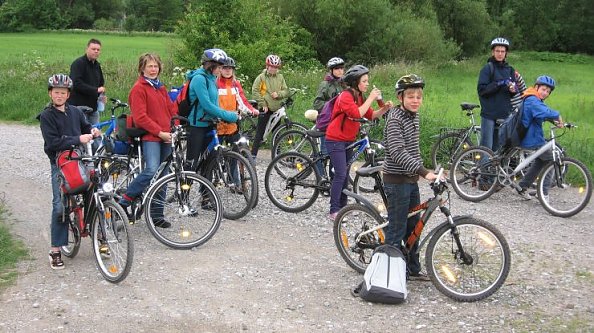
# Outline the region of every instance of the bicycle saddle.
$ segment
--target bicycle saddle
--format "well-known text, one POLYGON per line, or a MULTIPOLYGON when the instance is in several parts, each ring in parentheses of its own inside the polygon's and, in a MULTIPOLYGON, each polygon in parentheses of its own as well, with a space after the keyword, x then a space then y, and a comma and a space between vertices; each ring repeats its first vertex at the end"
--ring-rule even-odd
POLYGON ((476 104, 465 102, 464 102, 460 104, 460 105, 463 111, 474 110, 472 109, 478 108, 481 106, 476 104))
POLYGON ((307 130, 306 132, 307 136, 314 138, 318 138, 323 136, 325 135, 325 131, 313 130, 307 130))
POLYGON ((383 165, 381 164, 376 166, 362 167, 356 170, 356 174, 361 175, 359 176, 367 177, 371 176, 376 173, 381 171, 383 167, 383 165))

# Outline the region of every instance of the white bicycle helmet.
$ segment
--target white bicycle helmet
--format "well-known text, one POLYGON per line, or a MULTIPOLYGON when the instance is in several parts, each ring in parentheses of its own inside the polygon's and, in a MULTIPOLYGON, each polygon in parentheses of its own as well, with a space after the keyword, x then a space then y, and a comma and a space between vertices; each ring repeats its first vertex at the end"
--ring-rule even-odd
POLYGON ((338 57, 334 57, 330 59, 327 64, 327 68, 331 70, 337 67, 344 67, 345 63, 345 61, 341 58, 338 57))
POLYGON ((506 39, 501 37, 497 37, 491 41, 491 49, 492 49, 496 46, 503 46, 507 49, 505 50, 509 49, 510 45, 509 41, 506 39))
POLYGON ((266 65, 277 67, 280 67, 282 63, 280 57, 277 55, 271 54, 266 57, 266 65))
POLYGON ((73 83, 71 79, 68 75, 64 74, 55 74, 51 76, 50 76, 48 80, 48 90, 54 88, 66 88, 70 90, 72 89, 73 83))
POLYGON ((305 118, 311 121, 316 121, 318 115, 318 111, 317 110, 309 109, 311 110, 306 110, 304 114, 305 118))

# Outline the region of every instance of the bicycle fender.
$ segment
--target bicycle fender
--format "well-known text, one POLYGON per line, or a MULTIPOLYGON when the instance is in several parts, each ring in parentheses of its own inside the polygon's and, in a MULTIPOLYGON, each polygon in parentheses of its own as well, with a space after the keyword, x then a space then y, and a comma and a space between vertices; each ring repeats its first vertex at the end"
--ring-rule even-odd
POLYGON ((346 189, 345 189, 341 192, 344 194, 355 199, 358 203, 368 208, 375 214, 377 218, 382 219, 381 215, 377 209, 369 200, 362 196, 346 189))

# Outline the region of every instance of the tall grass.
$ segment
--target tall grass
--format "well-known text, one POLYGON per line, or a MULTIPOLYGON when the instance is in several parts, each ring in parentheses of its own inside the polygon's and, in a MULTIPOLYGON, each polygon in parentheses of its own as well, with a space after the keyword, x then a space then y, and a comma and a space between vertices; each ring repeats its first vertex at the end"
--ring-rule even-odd
MULTIPOLYGON (((174 76, 173 50, 179 41, 170 35, 132 36, 82 32, 74 33, 45 32, 29 34, 0 34, 0 119, 35 124, 34 117, 48 100, 45 81, 50 74, 58 72, 68 72, 70 63, 77 57, 83 54, 88 39, 92 37, 101 39, 103 45, 100 59, 105 76, 109 96, 126 100, 129 91, 137 76, 136 70, 138 56, 145 52, 158 52, 166 64, 161 78, 168 86, 179 85, 182 81, 179 76, 174 76)), ((566 121, 574 122, 580 127, 561 138, 560 142, 568 149, 568 153, 587 163, 590 169, 594 168, 594 154, 591 148, 594 141, 594 80, 594 57, 541 52, 511 53, 508 60, 523 76, 529 84, 540 74, 552 75, 558 82, 558 87, 546 102, 552 108, 560 111, 566 121)), ((421 115, 422 126, 421 143, 423 155, 427 158, 433 140, 432 136, 438 134, 441 127, 459 127, 468 125, 468 119, 460 110, 459 103, 464 102, 478 103, 476 88, 478 73, 487 60, 486 56, 457 62, 453 61, 435 67, 417 63, 393 63, 376 66, 371 71, 371 83, 382 89, 385 100, 397 101, 394 95, 394 85, 399 76, 413 72, 423 76, 427 83, 421 115)), ((290 63, 282 69, 289 87, 300 89, 300 93, 296 95, 294 108, 290 114, 298 121, 307 123, 302 113, 311 107, 318 86, 324 75, 324 68, 305 70, 292 70, 290 63)), ((242 82, 246 92, 251 91, 251 82, 242 82)))
POLYGON ((20 259, 24 259, 28 256, 28 252, 23 243, 19 240, 15 240, 11 235, 7 226, 5 225, 6 215, 4 199, 4 193, 0 193, 0 253, 2 254, 0 257, 0 291, 5 287, 13 283, 17 276, 17 271, 15 270, 16 264, 20 259))

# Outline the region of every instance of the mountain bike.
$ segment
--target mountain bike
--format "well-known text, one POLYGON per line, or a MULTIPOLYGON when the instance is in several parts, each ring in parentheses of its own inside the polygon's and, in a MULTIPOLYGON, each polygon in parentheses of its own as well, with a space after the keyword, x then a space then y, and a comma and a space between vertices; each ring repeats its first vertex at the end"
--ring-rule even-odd
MULTIPOLYGON (((62 201, 64 205, 64 218, 69 222, 68 237, 68 244, 61 247, 61 252, 66 256, 72 258, 78 254, 82 238, 91 236, 93 252, 100 273, 106 280, 112 283, 118 283, 124 280, 128 275, 132 265, 134 251, 133 240, 128 230, 128 219, 124 210, 114 199, 113 186, 108 182, 102 182, 102 168, 96 166, 91 177, 92 182, 90 189, 81 194, 71 195, 65 195, 62 201)), ((98 159, 109 159, 109 156, 94 156, 90 155, 72 156, 73 151, 71 148, 68 159, 73 160, 81 160, 93 166, 98 159)), ((90 143, 87 147, 87 152, 92 152, 90 143)))
MULTIPOLYGON (((320 139, 326 133, 318 130, 314 128, 305 131, 297 130, 289 130, 279 135, 277 142, 273 145, 272 154, 275 157, 285 152, 294 151, 301 153, 313 159, 320 154, 320 139)), ((349 183, 354 186, 356 179, 356 171, 358 168, 371 165, 370 159, 366 155, 373 151, 374 157, 374 163, 382 163, 385 157, 385 147, 381 141, 369 137, 370 128, 380 123, 376 120, 362 122, 360 133, 361 140, 367 138, 369 146, 365 153, 358 156, 357 160, 350 165, 349 172, 349 183)), ((372 182, 366 179, 357 179, 358 186, 358 190, 364 192, 373 192, 375 189, 372 182)), ((325 169, 330 165, 326 161, 320 160, 318 163, 318 168, 322 178, 327 177, 333 173, 325 169)))
MULTIPOLYGON (((291 108, 294 104, 293 96, 298 92, 295 91, 281 103, 281 108, 274 112, 272 114, 267 122, 263 136, 262 143, 267 142, 269 137, 271 138, 270 145, 272 147, 281 133, 287 130, 294 129, 298 129, 304 131, 308 129, 306 126, 297 122, 293 122, 289 117, 287 113, 287 109, 291 108)), ((249 140, 253 141, 256 137, 257 121, 255 117, 244 117, 240 127, 241 131, 249 140)), ((263 117, 265 113, 261 112, 259 116, 263 117)), ((253 104, 254 100, 249 102, 253 104)))
POLYGON ((461 109, 469 118, 470 126, 465 128, 441 128, 435 142, 432 146, 431 153, 431 160, 434 166, 440 165, 448 170, 456 155, 470 147, 480 145, 481 126, 476 124, 473 110, 480 107, 480 105, 469 103, 460 103, 461 109))
MULTIPOLYGON (((425 252, 425 264, 427 273, 435 287, 445 295, 457 301, 470 302, 481 300, 495 293, 504 283, 509 273, 511 265, 511 254, 507 241, 499 230, 490 223, 471 216, 453 216, 450 211, 449 191, 446 182, 443 178, 443 168, 438 168, 438 178, 430 185, 434 195, 409 211, 408 218, 419 215, 419 219, 412 234, 404 240, 403 253, 409 256, 415 243, 420 240, 418 252, 427 244, 425 252), (421 239, 421 234, 437 208, 445 215, 446 221, 436 226, 421 239)), ((356 199, 356 203, 347 205, 339 211, 335 220, 333 230, 334 241, 341 256, 350 267, 360 273, 364 273, 371 260, 374 249, 385 242, 384 228, 389 224, 386 214, 382 214, 378 208, 363 196, 343 189, 345 194, 356 199)), ((363 176, 372 177, 379 184, 383 183, 380 174, 381 166, 376 167, 362 168, 356 171, 363 176)), ((387 198, 382 185, 380 191, 383 202, 383 207, 387 207, 387 198)))
MULTIPOLYGON (((300 212, 310 207, 316 200, 320 194, 330 196, 331 181, 328 176, 328 171, 323 176, 318 165, 327 165, 330 159, 329 155, 318 153, 314 158, 295 151, 290 151, 275 157, 268 166, 265 175, 265 188, 268 196, 275 206, 286 212, 300 212)), ((379 164, 375 157, 375 151, 371 148, 368 137, 365 132, 363 138, 351 144, 346 148, 353 150, 353 154, 347 164, 350 168, 358 159, 361 154, 365 157, 365 165, 374 166, 379 164)), ((351 119, 358 122, 368 123, 368 119, 351 119)), ((372 190, 375 185, 371 185, 372 190)))
POLYGON ((555 131, 561 129, 556 125, 550 125, 550 140, 543 146, 534 152, 517 147, 509 149, 501 149, 496 153, 485 147, 473 147, 459 154, 453 162, 450 179, 455 192, 463 199, 474 202, 482 201, 492 195, 496 190, 497 185, 510 187, 516 190, 520 190, 518 182, 521 178, 521 172, 534 160, 545 153, 552 152, 553 159, 543 167, 537 179, 536 188, 536 195, 543 208, 552 215, 562 217, 570 217, 580 212, 589 203, 592 193, 592 177, 590 172, 582 162, 566 156, 561 148, 556 143, 556 139, 566 133, 567 131, 577 126, 566 122, 563 126, 563 134, 555 136, 555 131), (528 155, 521 159, 515 159, 519 155, 528 155), (513 163, 514 160, 520 160, 520 163, 513 163))

